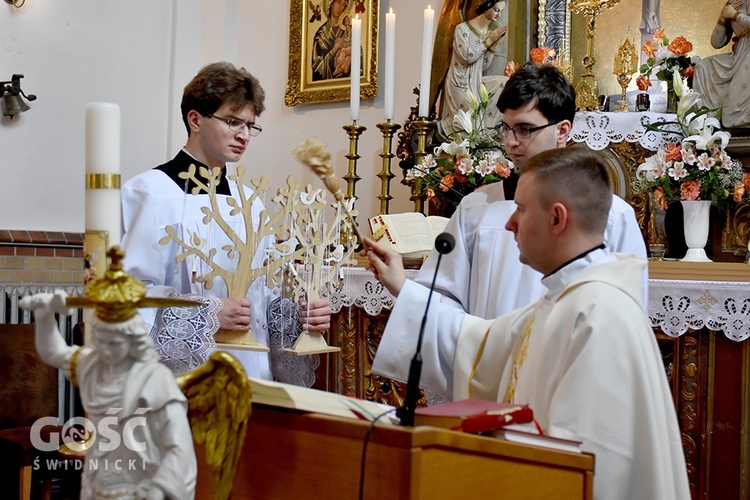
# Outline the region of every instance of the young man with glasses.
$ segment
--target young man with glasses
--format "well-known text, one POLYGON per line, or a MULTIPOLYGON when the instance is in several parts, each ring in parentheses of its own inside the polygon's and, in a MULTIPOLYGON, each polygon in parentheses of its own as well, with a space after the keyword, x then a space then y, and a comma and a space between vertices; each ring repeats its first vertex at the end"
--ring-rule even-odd
MULTIPOLYGON (((181 106, 182 116, 188 135, 187 143, 171 161, 136 176, 125 184, 122 190, 124 234, 122 244, 127 272, 145 283, 151 295, 179 294, 199 297, 204 304, 196 313, 166 309, 155 311, 144 308, 143 315, 149 327, 158 353, 165 364, 177 374, 193 369, 205 361, 216 347, 213 336, 218 330, 251 332, 259 343, 269 346, 267 311, 270 304, 279 304, 278 296, 265 287, 265 279, 255 280, 245 298, 227 298, 227 287, 222 279, 216 279, 209 290, 196 277, 208 272, 210 266, 193 255, 180 262, 175 258, 182 250, 176 243, 159 244, 169 226, 183 241, 195 244, 192 234, 198 233, 204 254, 215 248, 214 261, 225 269, 232 269, 232 262, 222 248, 231 242, 215 221, 204 222, 204 209, 210 205, 207 193, 193 194, 194 182, 180 177, 191 166, 222 169, 216 192, 224 221, 237 232, 243 231, 244 222, 239 215, 232 213, 227 199, 238 194, 237 183, 227 178, 226 163, 240 161, 252 137, 258 136, 262 130, 255 120, 263 112, 265 94, 257 79, 243 68, 237 68, 230 63, 220 62, 204 67, 184 89, 181 106)), ((312 376, 302 376, 299 371, 311 371, 317 356, 296 357, 273 366, 268 352, 234 351, 250 377, 283 380, 315 380, 312 376), (291 373, 279 371, 281 366, 291 373)), ((322 299, 300 305, 299 319, 304 329, 321 330, 329 329, 331 309, 328 300, 322 299)), ((253 223, 258 225, 263 203, 256 199, 252 208, 253 223)), ((254 266, 260 266, 264 255, 255 255, 254 266)))
MULTIPOLYGON (((478 190, 463 199, 445 229, 455 237, 456 243, 452 253, 443 256, 435 284, 441 301, 447 301, 473 315, 490 319, 535 301, 548 290, 541 282, 542 274, 519 262, 519 253, 512 234, 503 227, 517 206, 512 199, 514 181, 506 180, 478 190)), ((519 169, 531 157, 543 151, 566 147, 575 114, 575 91, 565 76, 556 68, 550 65, 527 64, 515 72, 508 80, 498 100, 497 106, 502 113, 502 122, 497 128, 504 136, 507 155, 519 169)), ((604 236, 605 244, 610 251, 646 256, 645 244, 632 207, 614 194, 604 236)), ((414 280, 428 287, 434 277, 437 253, 433 250, 414 280)), ((644 310, 647 306, 647 274, 644 274, 644 310)))

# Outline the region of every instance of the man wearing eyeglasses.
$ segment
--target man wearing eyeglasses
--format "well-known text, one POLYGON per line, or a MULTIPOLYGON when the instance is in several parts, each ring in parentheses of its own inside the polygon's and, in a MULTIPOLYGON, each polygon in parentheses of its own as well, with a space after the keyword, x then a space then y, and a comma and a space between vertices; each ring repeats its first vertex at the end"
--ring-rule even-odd
MULTIPOLYGON (((473 315, 490 319, 533 302, 548 290, 541 282, 542 274, 519 262, 519 252, 511 232, 505 229, 505 224, 516 208, 512 199, 515 182, 506 180, 478 190, 463 199, 445 229, 455 237, 456 245, 451 253, 443 256, 435 284, 441 301, 447 301, 473 315)), ((518 169, 531 157, 541 152, 566 146, 575 115, 575 90, 565 76, 556 68, 550 65, 526 64, 509 78, 497 102, 503 117, 497 131, 504 136, 507 154, 518 169)), ((604 243, 610 251, 646 256, 645 244, 631 205, 614 195, 604 235, 604 243)), ((438 254, 433 250, 414 280, 422 285, 431 286, 438 254)), ((648 276, 644 274, 644 310, 647 306, 648 276)))
MULTIPOLYGON (((206 193, 194 194, 195 182, 181 177, 191 167, 221 170, 220 182, 216 188, 219 208, 226 223, 236 231, 244 231, 244 221, 234 212, 227 199, 238 195, 238 184, 226 176, 226 163, 240 161, 252 137, 258 136, 263 129, 255 121, 264 109, 265 94, 257 79, 244 69, 225 62, 219 62, 204 67, 184 89, 181 107, 182 116, 188 135, 187 143, 171 161, 136 176, 123 186, 122 195, 124 234, 122 243, 127 273, 145 282, 151 295, 179 294, 201 299, 204 304, 194 315, 186 310, 176 311, 167 308, 157 311, 145 309, 143 315, 149 325, 157 352, 175 374, 183 373, 205 362, 216 347, 213 336, 219 330, 243 332, 250 331, 259 343, 269 346, 267 311, 270 304, 277 304, 279 299, 265 285, 262 279, 255 280, 244 298, 227 298, 227 284, 219 277, 209 289, 197 278, 211 271, 207 263, 192 255, 177 263, 176 256, 183 251, 174 241, 162 246, 160 242, 171 226, 182 241, 199 246, 206 255, 215 248, 214 263, 231 271, 233 264, 223 247, 232 242, 215 221, 204 222, 204 210, 210 204, 206 193)), ((301 356, 273 367, 268 352, 232 351, 240 359, 249 377, 287 380, 280 367, 290 371, 289 380, 315 377, 300 377, 300 370, 310 370, 315 356, 301 356)), ((321 330, 329 329, 331 309, 327 298, 300 305, 299 319, 304 329, 321 330)), ((258 224, 264 207, 260 200, 255 200, 252 209, 253 224, 258 224)), ((256 255, 253 265, 259 267, 264 255, 256 255)), ((260 244, 270 246, 272 241, 260 244)))

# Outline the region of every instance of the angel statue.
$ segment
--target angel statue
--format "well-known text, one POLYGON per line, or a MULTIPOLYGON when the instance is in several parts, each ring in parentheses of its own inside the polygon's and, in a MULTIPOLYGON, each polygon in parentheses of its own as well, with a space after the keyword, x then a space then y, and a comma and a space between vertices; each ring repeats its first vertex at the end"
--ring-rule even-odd
POLYGON ((36 349, 44 362, 61 370, 79 389, 86 416, 87 439, 80 498, 155 499, 192 499, 195 491, 197 468, 192 436, 187 414, 187 401, 170 370, 159 362, 144 322, 137 307, 181 306, 198 304, 180 299, 147 298, 144 284, 123 272, 121 260, 124 256, 116 246, 107 253, 112 262, 105 274, 88 283, 84 297, 69 297, 62 291, 25 296, 20 303, 22 308, 34 312, 36 349), (61 336, 54 314, 66 314, 68 307, 94 307, 95 314, 90 321, 92 346, 68 346, 61 336))

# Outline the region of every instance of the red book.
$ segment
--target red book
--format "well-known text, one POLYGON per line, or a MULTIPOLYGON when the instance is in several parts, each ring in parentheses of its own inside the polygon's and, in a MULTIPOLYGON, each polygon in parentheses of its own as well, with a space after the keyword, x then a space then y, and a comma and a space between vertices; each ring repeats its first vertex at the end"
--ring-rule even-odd
POLYGON ((527 405, 523 405, 473 399, 465 399, 428 407, 420 407, 415 410, 415 425, 429 425, 439 427, 464 430, 464 432, 477 433, 498 429, 510 423, 527 423, 533 421, 533 412, 527 405))

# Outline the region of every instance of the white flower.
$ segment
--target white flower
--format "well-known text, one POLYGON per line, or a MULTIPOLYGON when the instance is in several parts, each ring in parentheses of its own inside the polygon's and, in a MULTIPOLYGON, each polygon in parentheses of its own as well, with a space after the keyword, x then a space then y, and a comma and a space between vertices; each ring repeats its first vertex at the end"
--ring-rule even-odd
POLYGON ((694 107, 700 107, 702 103, 702 97, 700 93, 696 92, 691 89, 685 89, 683 86, 682 92, 682 96, 679 100, 677 110, 676 112, 678 116, 682 116, 688 111, 694 107))
MULTIPOLYGON (((473 113, 462 110, 458 110, 453 119, 453 125, 457 128, 464 130, 467 134, 472 134, 474 129, 473 124, 473 113)), ((469 93, 471 91, 466 91, 469 93)))
POLYGON ((691 135, 682 140, 684 148, 685 143, 694 143, 696 149, 709 149, 717 140, 721 141, 720 149, 724 149, 729 141, 730 135, 728 132, 720 131, 714 132, 714 128, 720 128, 720 123, 716 118, 705 115, 697 116, 693 113, 690 113, 687 118, 688 122, 688 128, 691 135))
POLYGON ((448 155, 455 157, 460 156, 465 156, 469 154, 468 151, 469 143, 468 139, 464 139, 461 143, 457 143, 453 141, 449 143, 443 143, 439 146, 434 149, 434 155, 439 156, 443 152, 448 155))
POLYGON ((482 104, 486 105, 489 101, 490 97, 488 93, 487 89, 484 83, 482 81, 480 84, 479 90, 479 94, 481 101, 482 104))
POLYGON ((473 159, 468 156, 464 156, 456 163, 456 168, 463 174, 468 176, 474 169, 473 164, 473 159))
POLYGON ((490 174, 494 171, 494 161, 489 162, 487 157, 483 157, 478 163, 476 167, 476 171, 483 177, 490 174))
POLYGON ((653 181, 661 175, 657 175, 657 173, 662 171, 660 166, 663 165, 665 156, 665 149, 660 148, 655 155, 647 158, 644 161, 637 169, 636 174, 637 178, 641 178, 645 177, 649 182, 653 181))
POLYGON ((678 98, 682 97, 683 93, 682 80, 678 69, 674 69, 672 76, 672 84, 674 91, 678 98))
POLYGON ((684 167, 684 162, 674 162, 673 166, 668 170, 669 176, 676 180, 683 178, 688 176, 688 171, 684 167))
POLYGON ((467 100, 470 106, 475 113, 477 111, 479 107, 479 103, 475 95, 471 89, 467 88, 466 90, 467 100))

